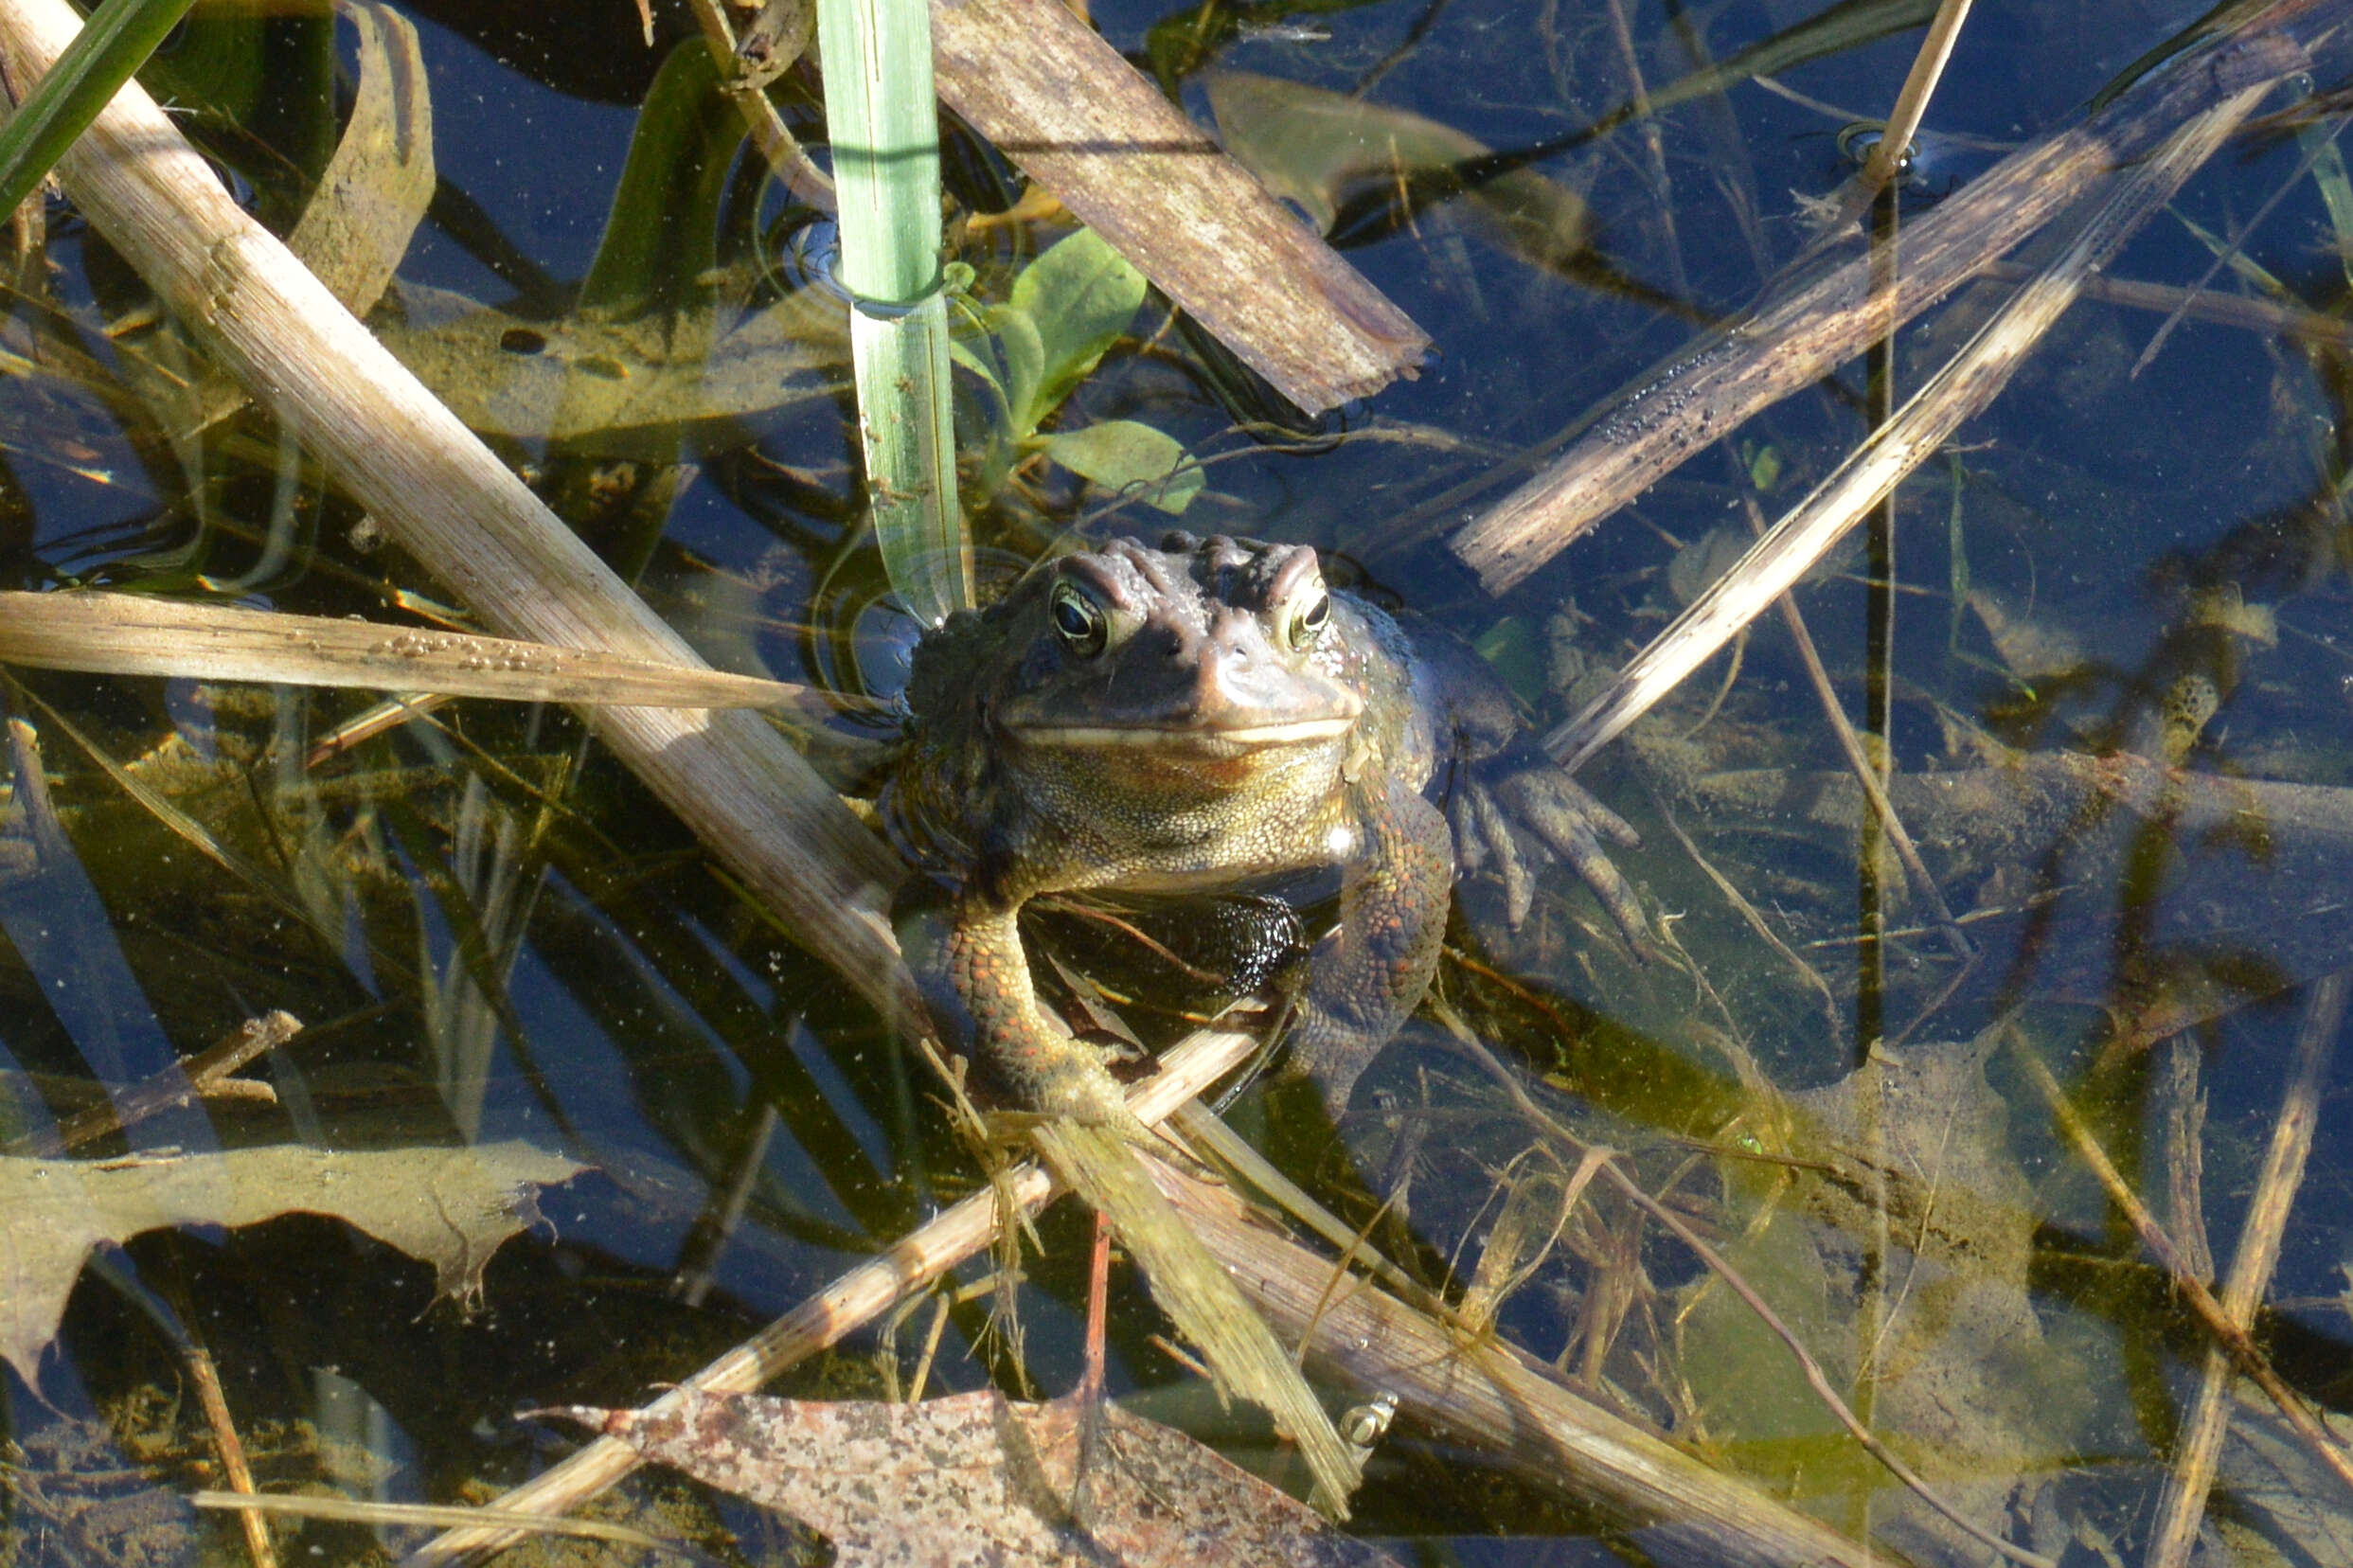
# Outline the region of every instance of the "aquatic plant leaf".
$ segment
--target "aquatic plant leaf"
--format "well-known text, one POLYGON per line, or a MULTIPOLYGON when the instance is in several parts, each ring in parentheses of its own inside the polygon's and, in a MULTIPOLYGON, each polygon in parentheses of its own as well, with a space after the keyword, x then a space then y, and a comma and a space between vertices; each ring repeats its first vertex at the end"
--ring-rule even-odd
POLYGON ((1370 1568, 1395 1559, 1333 1529, 1310 1509, 1179 1432, 1106 1403, 1096 1408, 1103 1423, 1082 1463, 1088 1410, 1075 1395, 1045 1404, 1015 1403, 991 1389, 913 1404, 807 1401, 682 1391, 656 1412, 572 1408, 548 1412, 596 1428, 712 1486, 789 1513, 831 1540, 839 1568, 957 1568, 989 1562, 1099 1568, 1219 1568, 1277 1563, 1370 1568))
POLYGON ((459 295, 401 279, 373 324, 381 341, 471 428, 485 437, 527 442, 557 441, 607 455, 645 455, 660 462, 675 461, 679 430, 754 418, 832 392, 848 356, 847 307, 821 291, 802 291, 749 314, 711 307, 675 318, 529 320, 459 295))
MULTIPOLYGON (((1206 77, 1207 93, 1227 150, 1279 197, 1296 204, 1319 231, 1328 233, 1340 212, 1369 187, 1387 188, 1443 171, 1490 151, 1486 144, 1440 122, 1414 114, 1290 81, 1243 72, 1219 71, 1206 77)), ((1542 269, 1560 271, 1585 253, 1590 242, 1590 217, 1582 199, 1531 169, 1520 169, 1486 182, 1466 192, 1465 211, 1472 228, 1504 250, 1542 269)))
POLYGON ((1051 459, 1114 492, 1134 490, 1150 505, 1172 515, 1183 513, 1205 484, 1199 466, 1190 461, 1182 444, 1162 431, 1133 420, 1114 419, 1042 437, 1041 448, 1051 459))
POLYGON ((990 335, 986 345, 994 362, 993 369, 984 366, 975 351, 952 344, 952 356, 984 374, 1001 396, 1005 427, 1002 437, 1009 442, 1025 438, 1034 432, 1039 389, 1045 373, 1045 348, 1036 322, 1025 312, 1007 305, 992 308, 986 317, 990 335))
POLYGON ((681 309, 693 305, 698 283, 715 271, 720 205, 744 123, 721 85, 720 71, 707 46, 691 37, 672 47, 640 110, 626 161, 597 251, 579 295, 578 308, 583 314, 623 317, 659 307, 681 309))
POLYGON ((345 9, 359 33, 359 80, 351 114, 331 160, 287 243, 346 307, 362 316, 382 297, 433 197, 437 178, 433 150, 430 86, 413 24, 385 6, 349 0, 345 9))
POLYGON ((1104 353, 1129 327, 1143 301, 1147 285, 1143 274, 1093 231, 1083 228, 1061 240, 1024 269, 1011 285, 1009 305, 1035 323, 1042 357, 1039 379, 1016 419, 1022 435, 1033 430, 1099 362, 1104 353))
POLYGON ((540 1221, 535 1188, 567 1182, 586 1168, 569 1159, 518 1141, 472 1147, 346 1151, 285 1145, 176 1158, 86 1162, 0 1157, 0 1357, 31 1384, 83 1263, 95 1247, 162 1228, 194 1223, 240 1227, 296 1212, 331 1216, 435 1268, 439 1295, 478 1298, 484 1267, 501 1243, 540 1221))
MULTIPOLYGON (((1952 1506, 1996 1532, 2021 1482, 2099 1449, 2098 1405, 2121 1394, 2077 1356, 2078 1325, 2059 1308, 2039 1310, 2028 1288, 2038 1214, 2032 1189, 2008 1141, 2009 1108, 1983 1071, 1999 1036, 1992 1031, 1973 1042, 1875 1049, 1870 1062, 1838 1082, 1786 1096, 1794 1204, 1774 1214, 1766 1229, 1749 1225, 1729 1250, 1736 1263, 1838 1381, 1869 1383, 1874 1429, 1892 1439, 1952 1506)), ((1706 1408, 1711 1431, 1741 1454, 1745 1467, 1815 1498, 1875 1490, 1874 1524, 1916 1561, 1935 1558, 1952 1526, 1893 1483, 1845 1437, 1752 1315, 1714 1282, 1684 1316, 1683 1366, 1706 1408)))

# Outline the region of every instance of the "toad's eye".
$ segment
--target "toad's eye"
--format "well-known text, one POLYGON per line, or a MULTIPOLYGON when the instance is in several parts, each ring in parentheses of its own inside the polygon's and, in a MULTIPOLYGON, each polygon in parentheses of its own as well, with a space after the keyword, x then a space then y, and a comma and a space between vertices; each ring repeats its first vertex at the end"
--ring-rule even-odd
POLYGON ((1313 646, 1329 622, 1330 603, 1328 593, 1318 585, 1299 598, 1286 623, 1286 639, 1293 650, 1304 650, 1313 646))
POLYGON ((1065 582, 1055 587, 1050 599, 1049 612, 1055 631, 1068 648, 1082 656, 1093 656, 1102 651, 1108 640, 1108 618, 1099 605, 1076 585, 1065 582))

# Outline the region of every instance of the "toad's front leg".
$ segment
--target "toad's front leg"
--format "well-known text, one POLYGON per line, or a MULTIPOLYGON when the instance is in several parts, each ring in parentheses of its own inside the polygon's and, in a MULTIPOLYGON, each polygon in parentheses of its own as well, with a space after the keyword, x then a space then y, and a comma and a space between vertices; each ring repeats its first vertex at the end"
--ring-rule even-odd
POLYGON ((970 889, 916 889, 894 913, 900 943, 934 1025, 949 1049, 966 1054, 1023 1109, 1073 1118, 1083 1123, 1133 1130, 1135 1121, 1097 1049, 1076 1038, 1039 1004, 1017 925, 1020 901, 991 900, 970 889))
POLYGON ((1294 1067, 1314 1078, 1334 1122, 1346 1111, 1355 1081, 1408 1019, 1427 991, 1438 962, 1453 879, 1453 846, 1445 818, 1434 805, 1398 780, 1390 780, 1360 803, 1353 851, 1344 863, 1340 924, 1312 949, 1309 980, 1289 1037, 1294 1067))

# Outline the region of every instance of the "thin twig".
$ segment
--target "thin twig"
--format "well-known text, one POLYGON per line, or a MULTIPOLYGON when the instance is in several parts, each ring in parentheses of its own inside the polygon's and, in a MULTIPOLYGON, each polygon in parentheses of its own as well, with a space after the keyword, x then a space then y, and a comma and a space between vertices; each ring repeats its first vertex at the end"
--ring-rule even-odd
MULTIPOLYGON (((781 183, 798 202, 830 212, 836 205, 832 180, 814 164, 782 119, 764 90, 744 89, 733 93, 750 136, 781 183)), ((734 28, 719 0, 692 0, 697 21, 724 78, 739 69, 734 28)))
POLYGON ((2263 1390, 2315 1458, 2353 1489, 2353 1460, 2306 1408, 2302 1399, 2279 1378, 2261 1350, 2189 1269, 2166 1233, 2125 1180, 2023 1033, 2013 1025, 2008 1031, 2011 1047, 2027 1076, 2046 1100, 2061 1131, 2137 1232, 2145 1247, 2170 1274, 2176 1290, 2235 1364, 2263 1390))
POLYGON ((164 1113, 187 1106, 256 1059, 294 1039, 303 1027, 299 1020, 282 1010, 274 1010, 260 1018, 249 1020, 219 1042, 144 1079, 116 1100, 88 1108, 50 1129, 25 1134, 0 1148, 0 1154, 52 1157, 164 1113))
MULTIPOLYGON (((251 1470, 229 1411, 214 1362, 206 1349, 191 1341, 182 1347, 184 1359, 216 1445, 223 1477, 234 1493, 248 1497, 256 1495, 251 1470)), ((240 1521, 255 1568, 277 1568, 277 1560, 266 1521, 258 1511, 241 1512, 240 1521)))
MULTIPOLYGON (((2276 1265, 2285 1226, 2303 1176, 2336 1042, 2353 987, 2344 971, 2318 981, 2308 993, 2294 1049, 2290 1081, 2220 1301, 2223 1311, 2241 1329, 2248 1327, 2276 1265)), ((2216 1347, 2205 1358, 2199 1392, 2176 1443, 2175 1463, 2163 1495, 2145 1568, 2184 1568, 2196 1541, 2228 1420, 2231 1373, 2228 1356, 2216 1347)))
MULTIPOLYGON (((1917 848, 1889 797, 1884 785, 1845 714, 1793 596, 1785 592, 1775 602, 1839 746, 1913 885, 1927 903, 1955 956, 1966 960, 1973 954, 1973 947, 1960 929, 1917 848)), ((1747 501, 1753 528, 1762 533, 1762 513, 1752 496, 1747 501)))

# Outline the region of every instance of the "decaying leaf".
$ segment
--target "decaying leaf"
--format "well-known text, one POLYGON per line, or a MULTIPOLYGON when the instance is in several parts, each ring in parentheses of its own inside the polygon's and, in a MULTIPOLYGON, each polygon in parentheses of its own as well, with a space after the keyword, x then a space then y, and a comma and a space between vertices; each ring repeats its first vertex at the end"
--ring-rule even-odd
POLYGON ((611 454, 629 455, 641 447, 662 461, 674 457, 677 430, 760 415, 831 391, 847 361, 848 308, 822 291, 800 291, 749 314, 713 307, 672 318, 652 314, 623 322, 574 317, 533 322, 456 294, 402 280, 372 324, 383 343, 473 431, 499 440, 583 442, 611 454))
POLYGON ((436 1268, 438 1292, 463 1298, 479 1293, 483 1268, 501 1243, 540 1221, 535 1188, 567 1182, 586 1168, 566 1158, 518 1141, 472 1147, 339 1152, 291 1144, 178 1158, 90 1162, 0 1158, 0 1356, 31 1384, 43 1351, 54 1336, 83 1262, 96 1246, 160 1228, 188 1224, 248 1225, 297 1211, 332 1216, 436 1268))
MULTIPOLYGON (((1795 1213, 1783 1209, 1727 1251, 1836 1379, 1869 1383, 1875 1422, 1955 1508, 1997 1533, 2018 1486, 2082 1450, 2095 1396, 2089 1377, 2067 1369, 2069 1346, 2051 1342, 2027 1288, 2037 1208, 2007 1140, 2008 1108, 1983 1072, 1997 1035, 1971 1042, 1878 1050, 1865 1066, 1832 1085, 1788 1096, 1791 1153, 1807 1167, 1794 1178, 1795 1213)), ((1921 1562, 1962 1549, 1947 1523, 1840 1441, 1827 1410, 1787 1369, 1746 1309, 1715 1285, 1702 1285, 1685 1317, 1686 1367, 1741 1368, 1702 1389, 1716 1435, 1741 1444, 1748 1462, 1819 1497, 1874 1489, 1874 1529, 1921 1562)))
POLYGON ((1075 1396, 1043 1404, 1016 1403, 990 1390, 912 1404, 807 1401, 679 1391, 655 1413, 571 1407, 549 1412, 595 1428, 710 1485, 787 1512, 832 1541, 838 1568, 960 1568, 994 1563, 1106 1568, 1255 1568, 1275 1564, 1365 1568, 1394 1559, 1333 1528, 1304 1506, 1174 1430, 1104 1403, 1098 1443, 1079 1465, 1085 1408, 1075 1396))
POLYGON ((354 314, 364 314, 382 297, 427 209, 436 187, 429 86, 414 26, 390 8, 362 0, 348 0, 339 8, 354 24, 359 39, 359 84, 346 132, 287 244, 354 314))
MULTIPOLYGON (((1446 169, 1492 151, 1475 138, 1424 116, 1282 80, 1221 70, 1206 77, 1207 92, 1228 151, 1277 196, 1297 204, 1320 231, 1328 231, 1338 214, 1371 185, 1384 188, 1446 169)), ((1465 196, 1465 211, 1496 244, 1540 268, 1561 270, 1585 253, 1590 240, 1589 213, 1581 198, 1541 174, 1524 169, 1482 184, 1465 196)))

